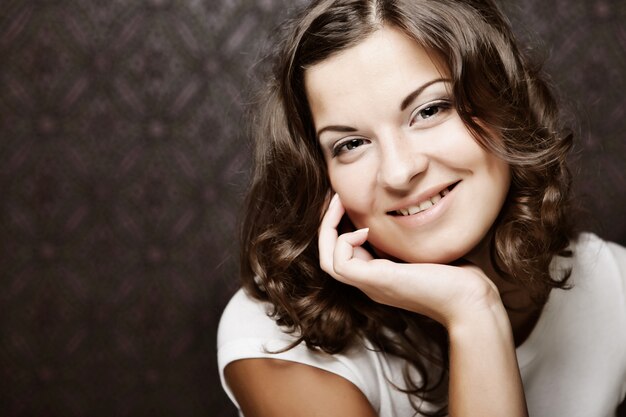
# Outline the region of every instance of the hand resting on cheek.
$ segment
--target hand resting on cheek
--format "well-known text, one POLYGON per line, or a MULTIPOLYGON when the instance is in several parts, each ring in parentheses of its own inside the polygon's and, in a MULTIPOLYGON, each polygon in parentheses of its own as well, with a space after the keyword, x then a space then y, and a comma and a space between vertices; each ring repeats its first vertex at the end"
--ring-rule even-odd
POLYGON ((368 229, 360 229, 355 231, 339 234, 337 228, 345 212, 339 196, 335 193, 322 220, 319 232, 320 265, 323 270, 339 281, 357 287, 376 302, 408 310, 428 316, 447 327, 458 320, 470 316, 469 312, 492 308, 501 302, 497 288, 481 269, 471 264, 456 266, 429 263, 417 264, 400 263, 385 259, 375 259, 362 245, 367 241, 368 229))

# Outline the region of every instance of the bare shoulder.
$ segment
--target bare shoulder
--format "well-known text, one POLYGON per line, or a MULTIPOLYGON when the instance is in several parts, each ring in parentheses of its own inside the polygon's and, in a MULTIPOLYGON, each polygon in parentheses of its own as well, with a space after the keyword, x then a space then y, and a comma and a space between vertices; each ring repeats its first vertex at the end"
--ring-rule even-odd
POLYGON ((307 417, 311 416, 342 417, 356 416, 361 417, 376 417, 376 413, 363 393, 353 384, 343 377, 309 365, 277 359, 260 358, 236 360, 225 367, 224 375, 243 412, 246 417, 276 417, 287 416, 307 417))

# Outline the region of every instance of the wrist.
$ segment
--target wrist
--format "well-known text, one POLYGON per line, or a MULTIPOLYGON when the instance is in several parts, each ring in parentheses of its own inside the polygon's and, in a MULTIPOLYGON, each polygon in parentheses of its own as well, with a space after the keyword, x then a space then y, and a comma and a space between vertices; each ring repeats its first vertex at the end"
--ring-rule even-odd
POLYGON ((504 343, 513 345, 513 336, 511 324, 509 320, 507 312, 498 294, 497 298, 490 298, 485 300, 483 304, 476 304, 450 319, 445 325, 447 329, 451 343, 462 342, 470 339, 474 343, 482 339, 484 343, 488 340, 494 341, 498 340, 504 343))
POLYGON ((456 307, 450 310, 443 325, 450 330, 451 328, 474 324, 482 320, 508 323, 508 316, 497 288, 490 280, 482 280, 476 281, 462 289, 462 293, 456 297, 456 307))

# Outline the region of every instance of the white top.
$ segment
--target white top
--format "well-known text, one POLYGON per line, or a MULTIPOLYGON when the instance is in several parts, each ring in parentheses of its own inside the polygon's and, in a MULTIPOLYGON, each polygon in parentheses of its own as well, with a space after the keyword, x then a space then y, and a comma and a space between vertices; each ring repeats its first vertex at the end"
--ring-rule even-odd
MULTIPOLYGON (((575 286, 570 290, 553 290, 531 335, 516 351, 531 417, 614 417, 615 410, 626 394, 626 249, 613 243, 604 242, 592 234, 582 234, 574 246, 574 259, 557 259, 555 266, 562 266, 565 261, 573 267, 569 283, 575 286)), ((281 349, 294 340, 293 336, 285 333, 267 315, 268 305, 249 297, 241 289, 233 297, 223 313, 218 332, 218 364, 223 387, 233 402, 237 404, 223 377, 223 370, 228 363, 243 358, 273 358, 299 362, 335 373, 349 380, 364 393, 380 417, 409 416, 414 414, 407 395, 398 391, 387 381, 386 376, 400 386, 404 385, 401 359, 374 351, 368 341, 341 354, 333 355, 312 351, 301 344, 290 350, 276 354, 268 353, 281 349)))

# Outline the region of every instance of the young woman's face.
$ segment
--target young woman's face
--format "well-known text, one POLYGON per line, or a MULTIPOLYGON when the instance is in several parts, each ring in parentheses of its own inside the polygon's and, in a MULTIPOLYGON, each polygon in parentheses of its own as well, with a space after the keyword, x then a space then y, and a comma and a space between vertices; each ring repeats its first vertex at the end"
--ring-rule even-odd
POLYGON ((305 85, 315 127, 327 164, 331 185, 338 194, 353 224, 358 228, 369 227, 369 241, 380 256, 411 262, 447 263, 462 257, 470 251, 485 237, 501 209, 510 183, 510 172, 507 164, 477 144, 455 111, 445 66, 439 65, 435 57, 396 28, 382 28, 360 43, 306 70, 305 85))

